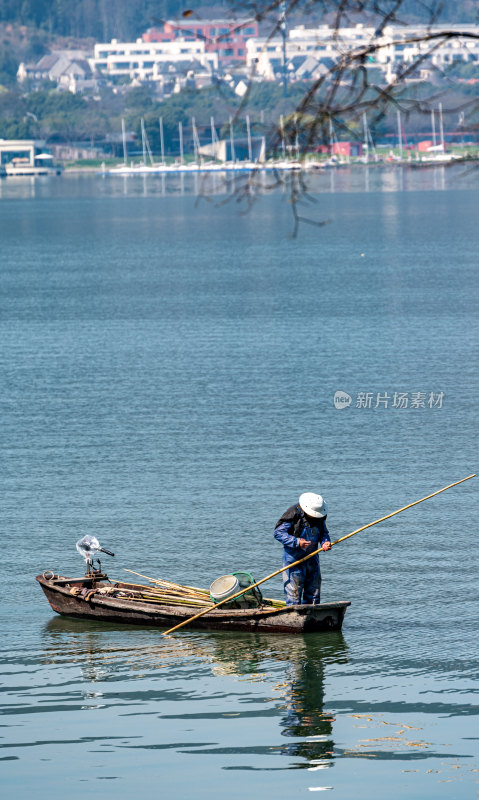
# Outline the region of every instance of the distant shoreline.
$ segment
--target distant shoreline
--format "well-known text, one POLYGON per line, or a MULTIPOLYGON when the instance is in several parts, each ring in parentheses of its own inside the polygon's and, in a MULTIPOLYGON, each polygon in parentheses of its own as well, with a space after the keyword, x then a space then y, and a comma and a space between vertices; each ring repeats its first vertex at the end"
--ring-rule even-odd
POLYGON ((99 167, 93 167, 89 166, 81 167, 71 167, 67 166, 69 167, 64 167, 63 174, 85 174, 90 173, 88 174, 95 173, 101 171, 99 167))

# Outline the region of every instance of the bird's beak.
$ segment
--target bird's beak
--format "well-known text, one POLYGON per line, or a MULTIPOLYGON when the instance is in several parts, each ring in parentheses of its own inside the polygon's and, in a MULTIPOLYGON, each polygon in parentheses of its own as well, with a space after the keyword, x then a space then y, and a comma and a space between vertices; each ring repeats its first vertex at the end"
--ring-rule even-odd
POLYGON ((109 550, 102 547, 101 547, 98 549, 102 552, 111 556, 114 556, 114 553, 110 551, 109 550))

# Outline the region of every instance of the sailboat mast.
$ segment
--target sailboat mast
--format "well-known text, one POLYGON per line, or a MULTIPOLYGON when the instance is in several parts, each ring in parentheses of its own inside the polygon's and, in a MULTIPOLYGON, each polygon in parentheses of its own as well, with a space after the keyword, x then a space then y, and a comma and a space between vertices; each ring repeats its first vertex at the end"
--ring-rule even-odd
POLYGON ((401 161, 403 157, 402 135, 401 122, 401 115, 399 110, 397 110, 397 119, 398 129, 399 151, 399 157, 401 161))
POLYGON ((440 133, 440 141, 442 149, 442 152, 445 153, 444 129, 443 126, 443 112, 442 103, 439 103, 439 111, 440 133))
POLYGON ((160 132, 161 154, 162 165, 163 164, 165 163, 165 159, 164 140, 163 119, 161 116, 159 120, 160 132))
POLYGON ((251 137, 250 122, 250 118, 248 114, 246 117, 247 130, 248 144, 248 157, 250 164, 252 161, 252 146, 251 137))
POLYGON ((378 156, 377 152, 372 136, 370 129, 368 125, 368 131, 369 141, 374 160, 376 163, 378 160, 378 156))
POLYGON ((212 150, 212 154, 214 159, 218 159, 218 145, 217 147, 218 140, 217 138, 214 118, 212 115, 210 118, 211 136, 212 150))
POLYGON ((364 162, 367 163, 369 162, 369 148, 368 133, 368 129, 366 115, 364 112, 363 117, 363 122, 364 144, 364 162))
POLYGON ((146 153, 147 151, 150 161, 151 165, 154 166, 154 162, 152 153, 143 119, 142 120, 142 130, 144 161, 146 167, 146 153))
POLYGON ((184 163, 183 142, 183 128, 181 120, 179 123, 179 133, 180 153, 180 163, 182 164, 184 163))
POLYGON ((231 155, 231 159, 233 163, 236 163, 236 158, 234 141, 233 122, 231 115, 230 117, 230 137, 231 155))
POLYGON ((142 146, 142 153, 143 163, 146 167, 146 151, 145 134, 145 130, 144 119, 142 116, 141 120, 141 124, 142 146))
POLYGON ((126 136, 125 123, 124 118, 121 119, 122 127, 122 136, 123 148, 124 164, 126 167, 127 163, 127 155, 126 136))
POLYGON ((431 124, 433 141, 433 145, 435 148, 436 144, 436 137, 435 120, 435 116, 434 109, 431 109, 431 124))
POLYGON ((284 161, 286 158, 286 147, 285 143, 284 122, 283 117, 281 114, 280 119, 280 130, 281 134, 282 150, 282 155, 284 161))
POLYGON ((198 161, 198 146, 195 119, 196 118, 192 117, 192 134, 193 140, 194 156, 194 160, 196 164, 198 161))

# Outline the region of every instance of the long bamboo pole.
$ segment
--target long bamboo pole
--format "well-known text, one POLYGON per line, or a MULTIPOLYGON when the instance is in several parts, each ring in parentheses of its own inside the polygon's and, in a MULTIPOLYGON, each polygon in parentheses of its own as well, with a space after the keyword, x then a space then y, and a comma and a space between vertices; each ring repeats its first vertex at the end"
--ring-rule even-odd
MULTIPOLYGON (((245 593, 245 592, 257 587, 281 573, 306 561, 310 558, 322 551, 322 547, 304 557, 276 571, 250 586, 246 590, 243 589, 234 595, 223 600, 180 623, 162 634, 164 637, 193 621, 199 618, 210 611, 215 610, 225 603, 231 601, 245 593)), ((366 529, 390 518, 414 506, 470 479, 477 476, 472 474, 465 478, 449 485, 431 494, 409 504, 389 514, 363 526, 341 538, 331 543, 331 547, 366 529)))

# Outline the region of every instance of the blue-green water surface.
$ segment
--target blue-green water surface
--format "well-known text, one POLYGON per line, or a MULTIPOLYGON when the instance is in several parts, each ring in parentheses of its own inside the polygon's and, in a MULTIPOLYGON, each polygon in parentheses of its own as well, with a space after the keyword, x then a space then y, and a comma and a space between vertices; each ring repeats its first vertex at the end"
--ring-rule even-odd
MULTIPOLYGON (((159 796, 175 798, 305 797, 322 790, 338 800, 476 798, 479 778, 477 690, 477 478, 341 543, 322 558, 323 600, 351 599, 342 633, 289 636, 183 631, 164 639, 160 631, 56 618, 33 577, 45 569, 78 576, 84 567, 73 545, 88 532, 117 554, 107 565, 112 578, 125 579, 124 568, 175 581, 207 586, 218 576, 242 568, 262 578, 280 566, 282 550, 271 535, 276 521, 304 490, 321 491, 329 505, 328 524, 333 540, 477 470, 479 187, 477 173, 458 167, 448 170, 347 170, 313 178, 301 215, 330 223, 320 229, 305 222, 295 240, 287 191, 264 192, 246 214, 222 182, 206 189, 187 181, 63 176, 54 180, 5 180, 0 183, 0 293, 2 628, 0 771, 3 790, 20 798, 159 796), (335 392, 348 393, 351 404, 335 408, 335 392)), ((270 582, 266 594, 281 597, 281 577, 270 582)))

